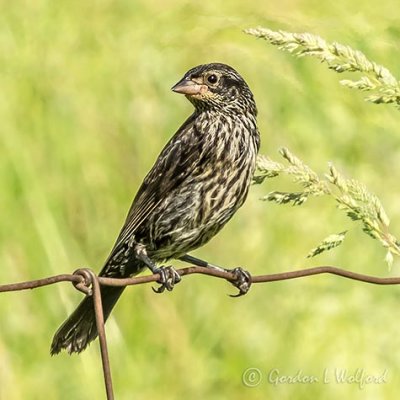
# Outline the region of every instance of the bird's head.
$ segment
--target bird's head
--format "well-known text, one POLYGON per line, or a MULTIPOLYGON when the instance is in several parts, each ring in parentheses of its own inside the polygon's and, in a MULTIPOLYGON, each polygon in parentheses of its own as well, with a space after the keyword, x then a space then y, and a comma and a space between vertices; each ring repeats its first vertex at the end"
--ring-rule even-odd
POLYGON ((253 96, 247 84, 235 69, 225 64, 219 63, 213 63, 200 65, 189 70, 179 82, 171 88, 174 92, 184 94, 193 104, 197 110, 207 110, 211 109, 228 110, 241 113, 247 111, 256 115, 257 111, 253 96))

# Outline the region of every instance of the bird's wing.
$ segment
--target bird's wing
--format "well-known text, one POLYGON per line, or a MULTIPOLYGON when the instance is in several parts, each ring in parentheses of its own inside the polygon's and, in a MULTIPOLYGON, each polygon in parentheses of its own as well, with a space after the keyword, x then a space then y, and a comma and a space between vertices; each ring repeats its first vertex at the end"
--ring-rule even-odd
POLYGON ((166 145, 160 154, 152 168, 146 176, 135 197, 129 211, 125 222, 109 257, 111 259, 114 253, 134 234, 136 230, 143 222, 162 201, 167 193, 179 186, 196 167, 200 161, 202 149, 201 142, 201 134, 196 129, 194 123, 194 115, 191 115, 166 145))

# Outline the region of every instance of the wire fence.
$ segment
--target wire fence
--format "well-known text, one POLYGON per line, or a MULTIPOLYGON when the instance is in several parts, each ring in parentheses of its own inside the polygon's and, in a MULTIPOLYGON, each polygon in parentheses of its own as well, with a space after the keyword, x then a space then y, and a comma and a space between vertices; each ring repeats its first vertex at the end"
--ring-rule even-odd
MULTIPOLYGON (((107 397, 107 400, 114 400, 114 395, 112 383, 111 370, 108 353, 101 296, 101 286, 129 286, 143 284, 153 282, 157 282, 160 278, 159 274, 122 279, 99 277, 89 267, 76 270, 73 274, 63 274, 40 279, 10 284, 0 285, 0 292, 6 292, 32 289, 62 282, 72 282, 76 289, 84 293, 88 296, 93 296, 93 300, 100 347, 105 388, 107 397)), ((358 281, 372 284, 383 285, 395 285, 400 284, 400 277, 378 277, 351 272, 337 267, 326 266, 317 267, 273 274, 253 276, 251 278, 251 284, 256 283, 263 283, 286 280, 322 274, 331 274, 358 281)), ((236 275, 230 272, 203 267, 193 266, 176 270, 180 276, 195 274, 201 274, 223 279, 233 282, 237 279, 236 275)))

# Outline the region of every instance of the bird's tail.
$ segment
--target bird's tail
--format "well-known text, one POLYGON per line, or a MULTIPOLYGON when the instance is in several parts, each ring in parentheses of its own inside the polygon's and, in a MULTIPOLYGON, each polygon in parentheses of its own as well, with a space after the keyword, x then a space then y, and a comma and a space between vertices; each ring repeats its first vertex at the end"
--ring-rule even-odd
MULTIPOLYGON (((69 354, 82 352, 88 345, 92 341, 96 338, 98 334, 96 324, 93 301, 92 296, 87 296, 79 305, 76 309, 60 327, 55 334, 51 346, 51 354, 54 355, 65 349, 69 354)), ((111 312, 124 289, 123 287, 102 286, 101 291, 104 319, 105 321, 111 312)))

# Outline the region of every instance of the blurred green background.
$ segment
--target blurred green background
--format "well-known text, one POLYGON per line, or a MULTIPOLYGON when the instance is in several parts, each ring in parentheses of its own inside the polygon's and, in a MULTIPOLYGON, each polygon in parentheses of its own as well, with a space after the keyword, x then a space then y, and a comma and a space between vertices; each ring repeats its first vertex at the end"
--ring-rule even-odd
MULTIPOLYGON (((308 31, 359 49, 399 77, 400 32, 395 0, 322 2, 313 0, 249 1, 104 0, 90 1, 19 0, 11 2, 1 1, 0 26, 0 283, 8 283, 74 271, 79 266, 91 266, 97 271, 108 254, 123 221, 135 191, 166 141, 193 110, 189 102, 169 90, 191 66, 216 60, 238 68, 251 87, 258 103, 263 153, 278 159, 277 148, 286 146, 322 174, 330 159, 346 175, 358 179, 379 196, 392 220, 393 231, 400 235, 399 181, 400 135, 398 131, 400 112, 394 107, 364 103, 363 95, 339 86, 339 77, 313 59, 296 59, 261 41, 242 33, 242 29, 258 25, 295 32, 308 31)), ((322 276, 255 286, 245 298, 233 299, 226 295, 235 291, 227 282, 207 277, 189 276, 171 293, 156 296, 146 284, 126 291, 107 326, 116 399, 339 399, 395 399, 399 388, 400 339, 396 308, 400 300, 398 287, 376 287, 331 276, 322 276), (368 385, 361 390, 357 384, 338 384, 333 376, 336 367, 353 374, 357 367, 376 377, 387 371, 386 383, 368 385), (267 374, 277 368, 281 376, 307 375, 322 378, 326 369, 330 383, 272 385, 267 374), (253 366, 262 372, 261 383, 251 389, 242 383, 242 373, 253 366)), ((271 190, 288 188, 284 182, 271 180, 251 190, 247 203, 218 237, 195 253, 199 256, 226 267, 244 266, 256 275, 319 265, 337 265, 350 270, 382 276, 400 275, 398 260, 390 272, 383 260, 386 251, 337 211, 330 199, 313 199, 300 208, 262 203, 259 198, 271 190), (344 244, 334 251, 308 261, 305 256, 325 235, 352 227, 344 244)), ((0 399, 96 399, 105 398, 97 342, 81 356, 49 356, 49 345, 54 331, 82 297, 70 285, 60 284, 34 291, 0 294, 0 399)))

